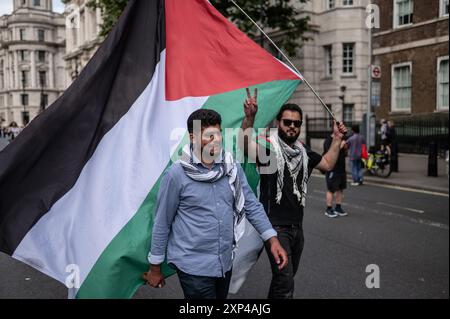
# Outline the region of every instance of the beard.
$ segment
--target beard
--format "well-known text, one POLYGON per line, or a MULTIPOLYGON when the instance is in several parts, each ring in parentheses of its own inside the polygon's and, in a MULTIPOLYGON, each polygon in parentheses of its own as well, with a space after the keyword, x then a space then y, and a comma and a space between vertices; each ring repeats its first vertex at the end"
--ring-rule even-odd
POLYGON ((296 142, 300 134, 300 132, 292 136, 289 135, 280 128, 278 130, 279 137, 287 144, 292 144, 296 142))

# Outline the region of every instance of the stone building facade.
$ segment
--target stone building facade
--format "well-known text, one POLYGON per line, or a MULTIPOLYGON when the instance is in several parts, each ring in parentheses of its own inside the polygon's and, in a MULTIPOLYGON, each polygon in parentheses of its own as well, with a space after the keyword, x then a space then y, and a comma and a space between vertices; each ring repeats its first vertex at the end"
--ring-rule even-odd
POLYGON ((0 16, 0 120, 4 126, 16 121, 17 125, 25 125, 61 95, 67 84, 65 73, 65 62, 63 58, 65 50, 65 21, 64 16, 52 11, 52 0, 13 0, 13 14, 0 16))
POLYGON ((72 81, 74 80, 96 52, 102 41, 102 37, 99 36, 101 30, 102 18, 100 9, 88 6, 89 0, 64 0, 67 22, 66 37, 66 54, 64 58, 66 61, 66 70, 68 78, 72 81))

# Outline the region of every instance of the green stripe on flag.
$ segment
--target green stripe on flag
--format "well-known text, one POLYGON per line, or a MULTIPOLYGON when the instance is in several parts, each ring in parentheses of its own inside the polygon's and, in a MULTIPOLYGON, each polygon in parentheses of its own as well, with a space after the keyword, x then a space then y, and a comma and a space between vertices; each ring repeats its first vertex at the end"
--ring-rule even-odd
MULTIPOLYGON (((142 273, 148 271, 149 265, 147 259, 150 247, 156 202, 161 176, 153 187, 137 212, 133 217, 122 229, 103 252, 83 282, 77 294, 77 298, 131 298, 144 283, 141 277, 142 273)), ((287 101, 297 87, 300 81, 287 80, 270 82, 251 87, 258 88, 258 98, 259 110, 254 127, 266 127, 276 115, 281 105, 287 101)), ((214 109, 222 115, 222 128, 235 128, 240 127, 243 116, 243 102, 246 97, 246 92, 245 88, 213 96, 208 99, 203 108, 214 109)), ((245 163, 243 165, 250 185, 255 192, 259 179, 255 164, 245 163)), ((165 276, 170 276, 176 272, 164 262, 162 270, 165 276)), ((185 135, 184 142, 178 147, 179 151, 187 140, 185 135)))

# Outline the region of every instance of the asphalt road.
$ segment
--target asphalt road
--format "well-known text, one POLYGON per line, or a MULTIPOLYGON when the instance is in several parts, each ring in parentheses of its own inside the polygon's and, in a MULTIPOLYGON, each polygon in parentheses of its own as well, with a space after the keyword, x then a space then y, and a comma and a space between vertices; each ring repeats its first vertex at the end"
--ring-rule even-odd
MULTIPOLYGON (((345 192, 345 208, 350 216, 331 219, 324 216, 324 179, 319 177, 311 177, 304 224, 305 246, 299 271, 295 279, 295 298, 449 298, 449 211, 448 196, 392 188, 372 185, 350 188, 345 192), (378 265, 380 272, 380 287, 371 289, 366 287, 366 267, 372 264, 378 265)), ((64 286, 27 266, 0 253, 0 298, 67 298, 66 290, 64 286)), ((267 258, 264 252, 238 294, 228 296, 232 298, 266 298, 271 276, 267 258)), ((136 293, 135 298, 183 298, 176 275, 167 280, 167 285, 162 289, 152 289, 144 286, 136 293)))

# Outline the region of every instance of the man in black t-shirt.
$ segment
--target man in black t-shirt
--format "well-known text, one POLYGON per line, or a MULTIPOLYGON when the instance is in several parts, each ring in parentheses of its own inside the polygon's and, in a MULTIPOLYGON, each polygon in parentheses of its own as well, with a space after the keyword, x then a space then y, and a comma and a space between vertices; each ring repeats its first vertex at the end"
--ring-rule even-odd
MULTIPOLYGON (((345 141, 342 141, 339 156, 337 161, 333 170, 326 173, 326 182, 327 188, 326 199, 327 207, 325 213, 326 216, 333 218, 340 216, 347 216, 347 213, 342 209, 343 193, 344 189, 346 189, 347 183, 346 165, 345 161, 347 149, 347 145, 345 141), (332 206, 333 201, 333 197, 335 197, 336 205, 334 210, 332 206)), ((324 154, 328 152, 333 140, 332 135, 329 135, 324 142, 324 154)))
POLYGON ((269 255, 272 271, 272 279, 268 297, 272 299, 288 299, 293 298, 294 288, 294 277, 297 272, 303 248, 304 241, 302 224, 307 192, 307 183, 314 167, 324 171, 332 170, 338 158, 340 147, 343 137, 347 130, 343 124, 334 125, 333 140, 328 152, 322 156, 312 151, 299 141, 300 132, 303 121, 303 114, 301 108, 294 104, 286 104, 281 108, 277 117, 277 128, 268 135, 264 136, 258 141, 252 140, 250 131, 252 131, 258 108, 257 101, 257 89, 253 98, 247 88, 247 98, 244 104, 245 117, 242 124, 243 136, 239 140, 239 144, 250 161, 254 161, 258 164, 260 173, 260 199, 274 228, 277 232, 279 241, 288 254, 288 264, 283 270, 279 270, 275 261, 269 255), (260 146, 263 141, 264 147, 260 146))

